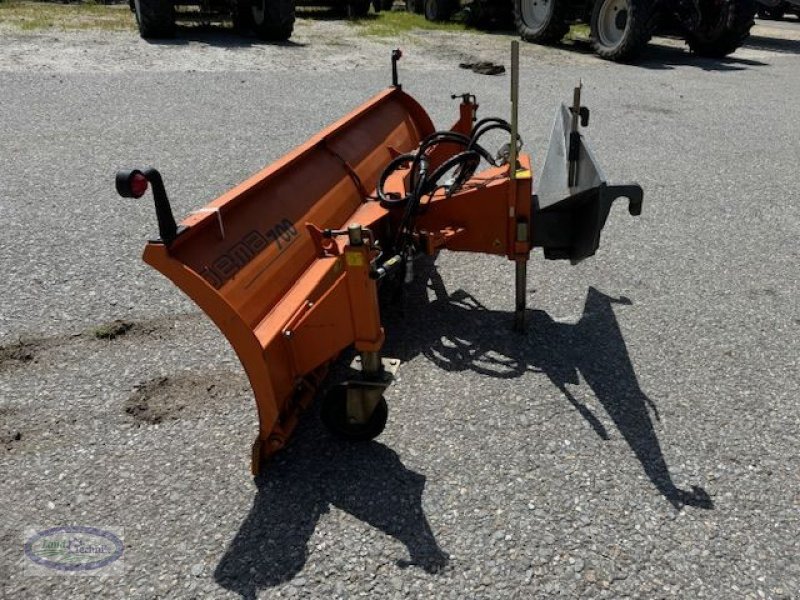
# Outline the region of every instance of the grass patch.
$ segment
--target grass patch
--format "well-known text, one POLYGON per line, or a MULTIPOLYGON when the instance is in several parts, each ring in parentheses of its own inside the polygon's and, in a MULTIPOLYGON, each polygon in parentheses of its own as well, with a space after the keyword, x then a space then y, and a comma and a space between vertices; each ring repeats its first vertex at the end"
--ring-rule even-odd
POLYGON ((66 30, 77 30, 96 29, 118 31, 135 29, 135 20, 127 5, 107 5, 91 3, 71 4, 67 5, 41 2, 26 2, 15 0, 0 0, 0 23, 14 27, 24 31, 31 31, 51 29, 66 30))
POLYGON ((92 333, 95 338, 111 340, 126 334, 133 326, 133 324, 129 322, 118 320, 113 321, 113 322, 101 325, 93 329, 92 333))
POLYGON ((349 24, 359 29, 359 34, 382 37, 392 37, 401 36, 416 30, 459 31, 464 31, 469 29, 465 23, 459 21, 439 22, 427 21, 424 16, 403 11, 385 11, 376 15, 370 14, 367 18, 350 20, 349 24))
POLYGON ((572 25, 566 37, 566 39, 574 41, 590 41, 590 28, 588 24, 579 23, 579 24, 572 25))

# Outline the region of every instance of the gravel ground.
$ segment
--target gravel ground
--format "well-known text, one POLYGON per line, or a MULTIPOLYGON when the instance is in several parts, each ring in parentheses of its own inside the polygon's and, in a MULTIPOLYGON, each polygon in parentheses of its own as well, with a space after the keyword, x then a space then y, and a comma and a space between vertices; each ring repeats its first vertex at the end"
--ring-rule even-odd
MULTIPOLYGON (((588 134, 613 180, 638 180, 646 190, 645 213, 634 221, 621 208, 613 211, 599 256, 575 268, 535 258, 530 271, 530 326, 525 336, 509 333, 514 271, 508 262, 488 257, 445 254, 424 269, 403 310, 387 307, 388 352, 405 361, 389 394, 390 418, 384 435, 364 447, 333 442, 310 414, 289 446, 255 482, 248 474, 249 449, 257 427, 252 396, 234 355, 208 321, 169 284, 139 261, 143 242, 156 228, 150 205, 116 198, 111 178, 118 167, 153 163, 164 173, 177 215, 186 214, 277 157, 387 84, 389 42, 336 36, 346 25, 314 21, 298 28, 297 45, 273 46, 237 41, 221 32, 195 33, 173 44, 149 45, 128 34, 0 34, 0 221, 0 267, 5 274, 0 313, 0 596, 7 598, 411 597, 800 598, 798 441, 800 370, 798 122, 794 101, 800 94, 798 46, 793 29, 759 29, 751 45, 725 61, 694 60, 670 41, 654 47, 639 67, 607 64, 585 53, 522 45, 522 134, 538 165, 543 156, 554 108, 580 77, 594 118, 588 134), (22 530, 65 523, 124 528, 126 549, 123 573, 106 577, 27 576, 22 570, 22 530), (118 319, 131 326, 112 339, 97 338, 98 328, 118 319)), ((456 116, 450 93, 476 92, 484 115, 506 113, 508 77, 479 76, 454 66, 465 56, 504 62, 508 36, 428 34, 406 37, 400 78, 442 126, 456 116)))

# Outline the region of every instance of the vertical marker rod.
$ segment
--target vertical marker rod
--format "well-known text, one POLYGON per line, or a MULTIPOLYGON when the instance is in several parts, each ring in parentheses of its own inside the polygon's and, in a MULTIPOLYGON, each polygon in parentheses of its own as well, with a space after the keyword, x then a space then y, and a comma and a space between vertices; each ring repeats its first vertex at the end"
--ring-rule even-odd
POLYGON ((568 186, 571 188, 577 185, 578 175, 580 147, 579 119, 581 106, 582 81, 580 79, 578 85, 574 90, 573 103, 571 114, 571 123, 569 144, 568 157, 569 168, 568 173, 568 186))
POLYGON ((515 312, 513 328, 515 332, 523 332, 525 328, 527 284, 527 258, 522 257, 515 260, 515 312))
MULTIPOLYGON (((511 111, 511 136, 509 148, 509 174, 511 181, 516 180, 517 174, 517 157, 519 82, 519 41, 511 41, 511 87, 510 91, 511 111)), ((514 330, 518 332, 524 331, 525 323, 527 283, 527 257, 522 256, 515 259, 515 307, 514 330)), ((512 184, 514 208, 516 208, 517 196, 516 184, 512 184)))
POLYGON ((511 111, 511 138, 509 148, 510 179, 516 179, 517 163, 518 114, 519 82, 519 41, 515 40, 511 42, 511 87, 510 91, 511 111))

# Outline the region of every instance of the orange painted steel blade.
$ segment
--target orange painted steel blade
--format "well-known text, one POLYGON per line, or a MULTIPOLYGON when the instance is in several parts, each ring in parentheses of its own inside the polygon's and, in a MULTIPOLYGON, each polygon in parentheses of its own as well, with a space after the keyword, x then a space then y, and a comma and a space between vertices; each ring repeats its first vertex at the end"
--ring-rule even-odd
MULTIPOLYGON (((284 446, 303 409, 308 406, 332 361, 348 346, 361 353, 362 381, 361 402, 384 390, 392 376, 381 367, 384 336, 377 294, 377 279, 402 266, 406 282, 413 277, 413 256, 417 251, 433 254, 442 249, 502 255, 515 262, 516 328, 524 324, 528 257, 533 247, 543 247, 545 258, 576 263, 594 254, 613 201, 627 197, 632 216, 641 213, 643 190, 636 184, 608 185, 565 106, 559 111, 545 168, 543 197, 533 195, 533 172, 529 154, 516 154, 515 127, 509 124, 514 150, 502 160, 494 160, 478 142, 481 124, 503 122, 493 117, 475 123, 477 106, 472 95, 464 94, 457 121, 450 131, 436 133, 427 112, 398 86, 385 90, 281 159, 186 218, 177 228, 158 171, 119 171, 116 179, 117 191, 124 197, 142 196, 141 177, 152 178, 161 241, 149 242, 143 259, 170 279, 210 317, 233 346, 251 382, 259 415, 259 435, 253 447, 254 473, 265 458, 284 446), (580 162, 578 186, 566 187, 569 160, 580 162), (577 149, 577 158, 568 160, 570 143, 577 149), (491 165, 476 173, 482 159, 491 165), (381 202, 376 198, 379 179, 381 202)), ((583 114, 577 105, 572 114, 583 114)))
POLYGON ((340 351, 356 341, 348 307, 350 289, 344 283, 346 266, 342 256, 320 256, 305 225, 311 223, 320 228, 341 228, 356 220, 367 228, 387 215, 377 202, 366 202, 365 195, 373 192, 380 172, 397 152, 410 152, 435 129, 428 115, 416 101, 398 88, 389 88, 272 165, 259 172, 181 222, 184 229, 171 245, 151 241, 144 250, 144 260, 170 279, 210 317, 233 346, 251 382, 259 412, 261 455, 281 448, 296 422, 297 410, 309 402, 323 369, 340 351), (287 327, 293 322, 310 323, 320 334, 304 346, 301 356, 287 327), (327 308, 303 320, 303 310, 319 303, 327 308))

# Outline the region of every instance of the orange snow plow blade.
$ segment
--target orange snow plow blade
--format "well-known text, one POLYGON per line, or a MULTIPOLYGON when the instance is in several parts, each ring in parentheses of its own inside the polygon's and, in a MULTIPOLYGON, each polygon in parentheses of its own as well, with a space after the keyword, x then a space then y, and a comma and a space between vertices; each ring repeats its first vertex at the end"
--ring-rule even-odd
MULTIPOLYGON (((155 169, 120 171, 115 181, 121 196, 139 198, 152 185, 160 236, 146 245, 143 259, 185 292, 214 322, 233 346, 251 382, 258 410, 260 432, 253 447, 252 468, 256 473, 263 459, 284 447, 303 410, 310 404, 330 364, 346 348, 353 346, 359 355, 353 366, 360 376, 330 392, 322 407, 322 418, 331 431, 349 439, 372 439, 384 428, 387 408, 382 395, 398 364, 379 355, 384 339, 378 302, 378 282, 385 277, 413 277, 413 256, 420 253, 433 254, 443 249, 498 254, 515 262, 517 270, 516 326, 524 320, 526 265, 532 247, 544 247, 547 258, 568 258, 575 262, 595 253, 610 205, 618 197, 629 197, 632 215, 641 209, 641 190, 638 186, 608 187, 578 132, 577 122, 557 121, 554 157, 566 154, 558 145, 571 145, 569 161, 548 158, 545 175, 549 191, 540 204, 533 194, 530 158, 520 152, 515 115, 511 123, 496 118, 477 121, 475 96, 463 94, 457 121, 450 130, 436 132, 426 111, 396 83, 397 50, 393 55, 394 85, 281 159, 191 215, 179 225, 174 220, 160 174, 155 169), (509 132, 513 143, 493 156, 477 142, 486 131, 499 129, 509 132)), ((575 113, 584 113, 577 90, 575 113)))
MULTIPOLYGON (((376 179, 394 152, 410 152, 434 128, 427 113, 409 96, 395 87, 377 96, 288 155, 185 219, 180 233, 170 245, 157 241, 147 243, 143 259, 170 279, 207 313, 231 343, 246 371, 255 394, 260 423, 259 442, 254 463, 258 465, 258 452, 272 453, 284 445, 300 411, 313 396, 327 362, 355 341, 340 260, 319 258, 305 223, 313 223, 320 228, 342 228, 360 212, 365 227, 381 215, 381 211, 364 210, 364 190, 374 190, 376 179), (291 338, 287 323, 302 319, 302 308, 326 295, 340 309, 329 312, 328 317, 303 329, 305 336, 314 335, 313 344, 299 352, 302 343, 291 338)), ((382 332, 378 329, 368 332, 367 341, 380 345, 382 332)))

